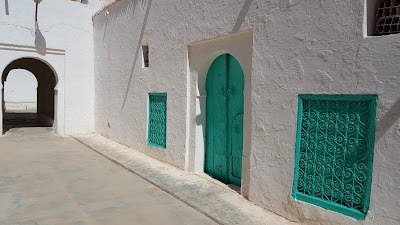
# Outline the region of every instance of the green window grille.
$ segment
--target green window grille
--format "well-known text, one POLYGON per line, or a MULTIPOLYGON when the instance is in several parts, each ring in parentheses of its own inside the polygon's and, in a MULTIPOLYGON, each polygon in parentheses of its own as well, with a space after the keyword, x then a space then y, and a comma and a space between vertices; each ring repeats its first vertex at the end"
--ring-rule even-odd
POLYGON ((148 140, 148 145, 152 146, 166 149, 166 123, 167 101, 167 93, 149 93, 149 109, 148 140))
POLYGON ((373 160, 373 154, 375 134, 376 104, 377 95, 299 95, 298 115, 293 192, 293 197, 300 200, 359 219, 364 219, 369 207, 373 160))

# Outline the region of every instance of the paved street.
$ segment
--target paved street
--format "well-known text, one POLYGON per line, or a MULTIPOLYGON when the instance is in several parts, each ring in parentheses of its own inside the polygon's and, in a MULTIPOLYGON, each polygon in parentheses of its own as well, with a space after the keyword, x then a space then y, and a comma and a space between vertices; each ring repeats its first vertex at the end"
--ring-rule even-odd
POLYGON ((0 138, 0 225, 94 225, 98 224, 111 225, 141 225, 160 224, 164 225, 195 224, 203 225, 216 224, 212 220, 139 177, 87 148, 75 140, 69 137, 62 137, 49 133, 48 128, 25 128, 9 130, 6 135, 0 138))

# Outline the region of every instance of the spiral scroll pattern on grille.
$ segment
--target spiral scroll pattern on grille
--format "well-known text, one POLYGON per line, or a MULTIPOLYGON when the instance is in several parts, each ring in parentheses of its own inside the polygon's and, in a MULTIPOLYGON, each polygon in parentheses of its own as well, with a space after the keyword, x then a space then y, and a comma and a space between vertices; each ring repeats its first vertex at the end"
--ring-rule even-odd
POLYGON ((302 105, 303 111, 299 118, 302 118, 300 134, 300 140, 298 169, 297 192, 314 197, 360 211, 360 212, 365 213, 364 203, 366 196, 367 175, 369 162, 368 155, 368 133, 371 131, 369 126, 371 105, 369 101, 353 101, 315 100, 303 100, 302 105))
POLYGON ((165 95, 150 95, 149 98, 149 135, 148 140, 149 138, 149 143, 157 146, 165 148, 166 146, 166 106, 167 96, 165 95))

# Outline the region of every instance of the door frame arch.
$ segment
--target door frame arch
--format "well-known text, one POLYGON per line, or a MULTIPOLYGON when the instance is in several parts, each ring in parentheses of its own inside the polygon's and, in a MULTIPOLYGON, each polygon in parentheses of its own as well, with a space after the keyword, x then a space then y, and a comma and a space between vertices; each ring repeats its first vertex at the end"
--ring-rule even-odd
POLYGON ((245 79, 244 102, 244 131, 243 144, 242 171, 241 194, 245 197, 249 197, 250 181, 250 161, 251 147, 252 125, 252 105, 251 86, 252 82, 251 78, 252 70, 253 46, 253 31, 251 30, 217 38, 193 43, 188 46, 188 74, 187 78, 188 90, 187 115, 186 156, 185 154, 185 169, 200 174, 204 174, 205 150, 205 134, 206 112, 206 79, 208 70, 215 59, 222 54, 230 54, 237 59, 243 70, 245 79))
MULTIPOLYGON (((0 70, 2 73, 2 79, 0 83, 0 99, 3 99, 3 94, 4 90, 3 83, 3 74, 12 63, 18 60, 26 58, 38 60, 45 64, 50 68, 54 75, 56 84, 54 88, 54 119, 53 128, 55 133, 60 135, 64 135, 65 131, 65 99, 64 101, 65 93, 65 73, 64 69, 65 59, 65 50, 60 50, 54 49, 50 52, 45 55, 40 55, 34 51, 30 47, 22 46, 11 46, 6 49, 0 49, 0 51, 4 51, 7 53, 0 57, 0 70)), ((3 131, 3 104, 1 104, 0 117, 0 130, 3 131)), ((9 70, 6 76, 8 76, 9 70)), ((3 134, 0 132, 0 136, 3 134)), ((22 69, 27 69, 25 68, 19 68, 22 69)))

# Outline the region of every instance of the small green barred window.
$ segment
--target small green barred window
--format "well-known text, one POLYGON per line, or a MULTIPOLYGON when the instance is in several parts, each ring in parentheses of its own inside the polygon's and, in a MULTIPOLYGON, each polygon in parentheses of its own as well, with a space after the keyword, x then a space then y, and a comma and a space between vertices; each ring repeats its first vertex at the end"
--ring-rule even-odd
POLYGON ((167 114, 166 116, 167 110, 167 93, 149 93, 149 101, 148 132, 148 145, 161 148, 166 148, 166 120, 167 114))
POLYGON ((296 145, 293 193, 294 198, 303 201, 359 219, 364 219, 369 207, 372 174, 375 133, 376 107, 377 95, 299 95, 298 119, 296 145))

